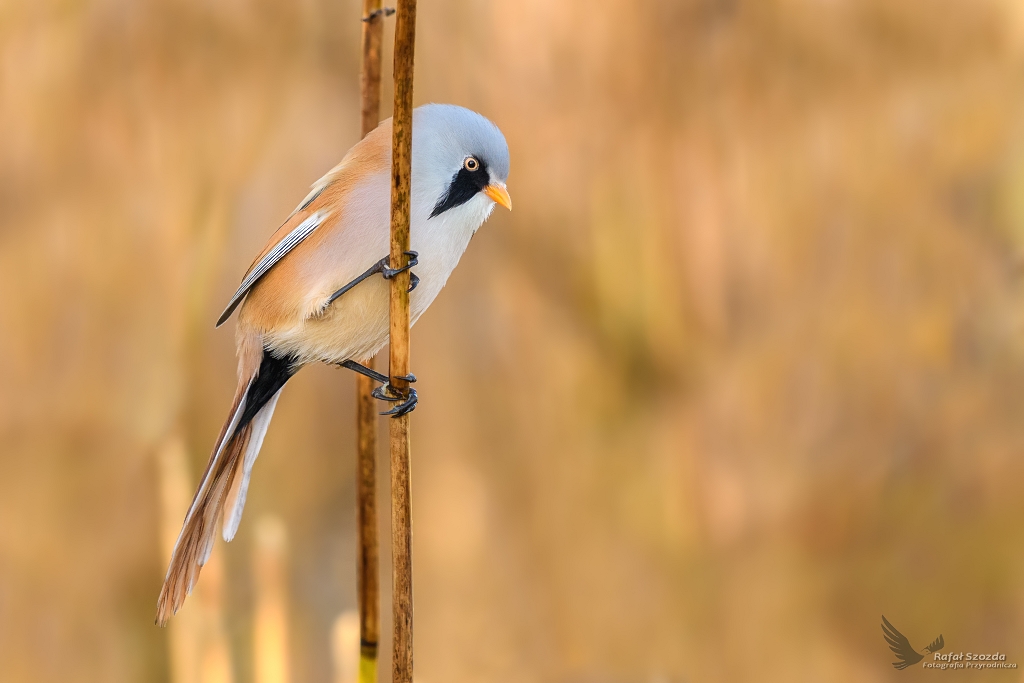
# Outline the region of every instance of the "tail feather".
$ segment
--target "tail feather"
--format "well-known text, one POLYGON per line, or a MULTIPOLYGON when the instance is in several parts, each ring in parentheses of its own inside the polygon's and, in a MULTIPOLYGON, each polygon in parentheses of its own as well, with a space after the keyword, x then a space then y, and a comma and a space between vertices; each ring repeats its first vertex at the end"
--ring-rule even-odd
POLYGON ((216 524, 222 509, 227 487, 234 471, 234 465, 248 441, 249 429, 245 427, 228 438, 224 447, 215 452, 191 509, 185 520, 173 552, 158 602, 157 622, 162 625, 178 610, 197 582, 201 569, 209 559, 214 544, 216 524))
POLYGON ((259 368, 251 378, 240 384, 229 418, 222 430, 187 514, 174 548, 158 601, 157 623, 163 625, 176 613, 197 582, 201 569, 209 559, 214 545, 216 526, 227 506, 229 516, 225 519, 223 536, 230 541, 238 527, 252 468, 262 443, 282 386, 298 369, 292 358, 278 359, 266 351, 259 368))
POLYGON ((222 529, 222 535, 225 541, 230 542, 235 536, 241 519, 253 466, 259 453, 280 394, 280 389, 254 417, 250 424, 251 432, 243 457, 237 462, 225 503, 225 516, 222 529))

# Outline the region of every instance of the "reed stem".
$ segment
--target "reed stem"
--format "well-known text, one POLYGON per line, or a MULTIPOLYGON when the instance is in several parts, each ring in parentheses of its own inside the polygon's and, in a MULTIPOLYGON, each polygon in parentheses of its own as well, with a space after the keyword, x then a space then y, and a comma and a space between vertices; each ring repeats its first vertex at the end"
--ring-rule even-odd
MULTIPOLYGON (((376 683, 380 623, 379 612, 379 559, 376 493, 376 445, 377 409, 372 395, 373 381, 362 375, 357 375, 357 517, 358 533, 357 572, 360 650, 358 676, 359 683, 376 683)), ((381 0, 363 0, 360 90, 361 98, 361 136, 364 137, 378 125, 380 107, 382 44, 384 15, 381 11, 381 0)), ((371 369, 375 363, 372 358, 365 363, 371 369)))
MULTIPOLYGON (((390 442, 392 498, 393 612, 393 683, 411 683, 413 676, 413 630, 412 541, 410 460, 410 415, 406 415, 390 420, 390 442)), ((405 253, 410 250, 410 202, 413 100, 413 79, 416 0, 398 0, 394 55, 394 112, 393 117, 390 263, 395 268, 403 267, 409 260, 405 253)), ((410 332, 409 289, 410 275, 407 269, 391 280, 390 308, 390 384, 399 391, 408 392, 408 383, 397 378, 410 373, 410 332)))

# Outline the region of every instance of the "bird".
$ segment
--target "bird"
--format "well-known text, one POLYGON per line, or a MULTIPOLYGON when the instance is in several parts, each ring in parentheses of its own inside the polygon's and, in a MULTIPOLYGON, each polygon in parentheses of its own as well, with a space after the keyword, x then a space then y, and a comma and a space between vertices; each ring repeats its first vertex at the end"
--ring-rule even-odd
MULTIPOLYGON (((309 363, 338 364, 382 382, 373 395, 398 404, 385 414, 399 416, 416 408, 417 392, 394 390, 386 384, 389 378, 364 366, 389 341, 389 279, 410 267, 410 321, 415 323, 443 288, 475 233, 498 205, 512 210, 507 184, 510 165, 508 144, 498 127, 482 115, 454 104, 427 104, 413 111, 410 205, 410 249, 406 266, 391 269, 386 255, 389 251, 392 120, 387 119, 350 149, 339 164, 320 178, 257 256, 217 322, 218 328, 238 309, 236 336, 238 386, 234 398, 177 538, 158 599, 156 623, 164 626, 190 594, 211 554, 218 522, 225 541, 231 541, 238 530, 252 470, 285 382, 309 363)), ((414 375, 401 378, 413 383, 414 375)))
MULTIPOLYGON (((898 661, 892 663, 893 667, 899 670, 904 669, 921 661, 925 657, 913 648, 908 639, 901 633, 882 615, 882 628, 884 637, 892 652, 896 654, 898 661)), ((940 634, 934 641, 925 648, 925 652, 934 653, 944 648, 944 637, 940 634)))

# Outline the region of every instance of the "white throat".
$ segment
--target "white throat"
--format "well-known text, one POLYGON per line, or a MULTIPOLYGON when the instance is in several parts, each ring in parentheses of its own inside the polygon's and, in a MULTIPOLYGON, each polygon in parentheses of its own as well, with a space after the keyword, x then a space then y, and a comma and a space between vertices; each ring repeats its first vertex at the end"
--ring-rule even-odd
POLYGON ((432 218, 427 218, 429 212, 413 216, 411 228, 411 248, 419 253, 419 265, 413 270, 422 280, 411 296, 411 314, 413 323, 422 314, 441 290, 465 251, 472 237, 493 211, 495 203, 483 194, 478 194, 467 202, 432 218))

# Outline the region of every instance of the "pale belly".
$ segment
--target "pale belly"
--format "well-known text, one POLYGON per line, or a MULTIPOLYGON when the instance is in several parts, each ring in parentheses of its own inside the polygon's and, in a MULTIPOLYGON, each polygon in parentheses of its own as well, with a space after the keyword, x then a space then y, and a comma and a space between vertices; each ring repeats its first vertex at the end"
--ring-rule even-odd
MULTIPOLYGON (((365 361, 377 354, 387 343, 389 338, 389 311, 391 282, 380 275, 372 275, 336 300, 320 316, 312 316, 293 326, 264 333, 264 344, 280 355, 292 355, 302 363, 316 362, 337 363, 347 360, 365 361)), ((446 254, 427 249, 421 251, 420 264, 412 270, 422 279, 410 297, 411 323, 415 323, 438 295, 458 261, 458 256, 445 258, 446 254)))

